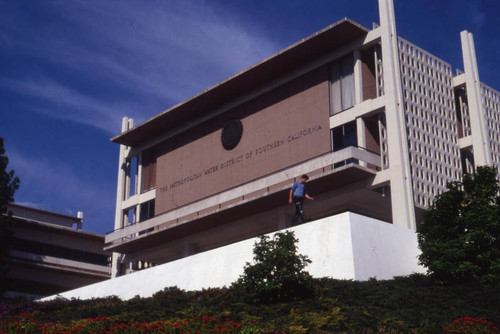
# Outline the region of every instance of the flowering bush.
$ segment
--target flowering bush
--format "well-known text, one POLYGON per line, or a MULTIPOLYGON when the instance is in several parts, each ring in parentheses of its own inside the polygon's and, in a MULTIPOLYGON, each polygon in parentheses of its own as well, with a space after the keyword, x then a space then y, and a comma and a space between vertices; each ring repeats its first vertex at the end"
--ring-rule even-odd
POLYGON ((0 334, 28 333, 61 333, 54 324, 50 323, 43 323, 37 320, 33 319, 33 316, 23 313, 21 315, 14 316, 9 319, 4 318, 3 320, 0 320, 0 334))
POLYGON ((1 300, 0 303, 0 318, 17 315, 23 313, 30 313, 36 310, 37 309, 36 304, 35 304, 31 302, 18 302, 18 303, 1 300))
POLYGON ((200 334, 209 333, 227 333, 234 332, 240 329, 241 325, 237 323, 232 321, 228 317, 224 320, 216 319, 208 316, 204 316, 200 318, 194 318, 175 323, 174 322, 173 327, 174 331, 164 333, 202 333, 200 334))
POLYGON ((499 333, 499 329, 489 322, 481 318, 463 317, 455 320, 443 329, 445 333, 469 333, 474 334, 478 333, 494 334, 499 333))
POLYGON ((111 333, 130 334, 168 333, 169 334, 183 334, 194 333, 198 334, 221 333, 229 333, 236 332, 240 329, 241 325, 227 318, 223 320, 205 316, 198 318, 193 318, 177 322, 161 321, 157 321, 152 323, 136 322, 129 324, 113 322, 109 319, 105 317, 92 318, 78 321, 66 326, 49 323, 44 323, 35 319, 30 315, 22 314, 7 320, 0 320, 0 334, 36 333, 45 334, 86 334, 90 333, 97 334, 111 333))

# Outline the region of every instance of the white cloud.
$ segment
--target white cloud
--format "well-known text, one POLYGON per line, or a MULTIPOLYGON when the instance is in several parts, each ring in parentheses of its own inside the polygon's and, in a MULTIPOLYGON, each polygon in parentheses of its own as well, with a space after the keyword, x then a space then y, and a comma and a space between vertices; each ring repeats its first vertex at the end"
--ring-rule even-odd
POLYGON ((19 94, 24 94, 41 99, 44 103, 32 109, 56 118, 61 118, 102 129, 114 134, 119 127, 121 116, 131 116, 140 122, 238 72, 275 52, 279 47, 257 33, 257 28, 245 26, 236 18, 220 9, 213 9, 206 3, 199 1, 169 2, 165 1, 151 2, 119 1, 92 2, 55 2, 46 4, 61 21, 57 24, 47 23, 38 31, 20 36, 16 29, 8 46, 50 65, 16 78, 5 76, 0 81, 1 87, 14 89, 19 94), (101 91, 96 91, 96 87, 103 87, 101 91))
POLYGON ((81 93, 69 85, 64 85, 50 78, 46 77, 36 81, 26 80, 6 79, 0 80, 0 87, 14 91, 26 96, 35 98, 41 103, 33 104, 24 100, 27 109, 59 119, 67 120, 101 129, 111 134, 118 133, 121 122, 122 115, 133 115, 140 109, 140 105, 134 103, 134 101, 112 100, 108 100, 81 93))

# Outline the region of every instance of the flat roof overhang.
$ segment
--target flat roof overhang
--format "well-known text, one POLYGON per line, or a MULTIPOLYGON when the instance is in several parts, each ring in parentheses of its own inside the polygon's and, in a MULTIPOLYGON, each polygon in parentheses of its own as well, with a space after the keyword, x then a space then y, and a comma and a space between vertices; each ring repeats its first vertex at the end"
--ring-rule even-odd
MULTIPOLYGON (((33 272, 42 273, 56 273, 66 275, 92 279, 96 281, 101 281, 110 278, 111 274, 109 267, 103 267, 102 271, 90 269, 83 267, 79 267, 69 266, 61 264, 38 261, 34 261, 22 258, 16 258, 10 257, 7 261, 18 268, 30 268, 33 272)), ((8 273, 8 278, 26 279, 28 277, 21 275, 17 275, 15 272, 10 275, 8 273)), ((36 280, 35 276, 34 280, 36 280)))
POLYGON ((346 18, 345 18, 309 36, 268 58, 233 76, 221 82, 191 98, 112 138, 110 141, 128 146, 137 146, 154 138, 165 132, 202 115, 210 110, 244 94, 272 80, 285 74, 302 65, 353 41, 365 37, 370 30, 346 18))
MULTIPOLYGON (((106 245, 105 250, 122 253, 139 253, 143 250, 177 240, 186 236, 201 232, 227 224, 242 218, 251 216, 261 212, 274 209, 288 205, 287 199, 290 185, 288 184, 278 189, 263 196, 255 199, 238 203, 224 209, 220 209, 201 217, 179 224, 175 221, 169 222, 165 222, 166 228, 137 236, 132 239, 126 240, 116 244, 106 245)), ((324 175, 312 176, 314 174, 310 173, 311 179, 308 183, 308 192, 317 196, 351 185, 357 182, 364 181, 375 176, 376 171, 354 164, 350 164, 330 171, 324 175)), ((356 203, 357 212, 363 213, 363 206, 367 206, 372 203, 363 203, 356 203)), ((376 218, 387 220, 392 219, 384 216, 385 209, 382 209, 376 218)), ((371 212, 367 215, 374 216, 373 211, 367 209, 365 213, 371 212)))
POLYGON ((72 228, 44 222, 28 219, 14 215, 12 217, 15 221, 19 228, 21 227, 37 231, 42 231, 47 232, 53 234, 54 237, 61 236, 61 235, 75 237, 81 239, 93 240, 98 241, 104 241, 105 236, 101 234, 80 230, 72 228))

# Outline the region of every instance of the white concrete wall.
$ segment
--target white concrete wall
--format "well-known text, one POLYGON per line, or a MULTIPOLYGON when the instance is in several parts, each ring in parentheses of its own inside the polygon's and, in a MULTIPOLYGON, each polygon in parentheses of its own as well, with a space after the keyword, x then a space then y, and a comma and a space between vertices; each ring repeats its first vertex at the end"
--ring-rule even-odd
MULTIPOLYGON (((312 262, 307 268, 308 272, 315 277, 330 277, 340 279, 364 280, 374 277, 381 279, 390 279, 394 276, 405 275, 415 272, 424 272, 424 268, 418 266, 416 257, 419 253, 416 235, 414 231, 352 213, 348 212, 287 229, 294 232, 299 241, 298 245, 299 253, 309 256, 312 262)), ((123 299, 129 299, 137 295, 147 297, 169 286, 175 286, 187 290, 198 290, 204 288, 228 286, 242 274, 245 263, 252 261, 255 238, 243 241, 134 273, 70 291, 60 294, 61 297, 85 299, 115 295, 123 299)))
POLYGON ((396 276, 406 275, 414 272, 423 273, 427 270, 417 264, 419 253, 417 235, 415 231, 400 226, 396 226, 365 217, 360 215, 350 214, 350 219, 351 235, 353 247, 353 259, 355 271, 354 279, 359 280, 367 280, 373 277, 380 279, 390 279, 396 276))

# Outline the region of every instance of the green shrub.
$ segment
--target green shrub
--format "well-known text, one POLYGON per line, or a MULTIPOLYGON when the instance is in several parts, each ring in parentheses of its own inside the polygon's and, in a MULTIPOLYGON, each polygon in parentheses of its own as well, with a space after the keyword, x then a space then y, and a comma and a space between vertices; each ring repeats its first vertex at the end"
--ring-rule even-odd
POLYGON ((477 168, 476 173, 464 175, 462 182, 448 183, 447 191, 437 196, 431 207, 426 211, 423 224, 418 227, 418 236, 419 246, 422 252, 419 258, 421 264, 428 268, 431 275, 438 280, 447 283, 464 282, 500 282, 500 198, 499 193, 500 187, 498 183, 496 169, 491 167, 483 166, 477 168))
POLYGON ((22 313, 22 315, 13 317, 7 321, 0 320, 0 333, 11 334, 27 333, 32 334, 44 333, 49 334, 67 334, 71 333, 78 334, 86 334, 91 333, 95 334, 118 333, 124 334, 128 333, 132 334, 144 333, 142 334, 157 333, 167 333, 171 334, 190 333, 208 334, 213 333, 223 333, 238 332, 241 327, 241 325, 227 318, 221 319, 205 316, 175 321, 157 321, 149 323, 145 322, 116 322, 104 317, 92 318, 75 321, 69 324, 61 325, 50 323, 45 323, 35 319, 31 316, 22 313))
MULTIPOLYGON (((105 328, 120 333, 145 333, 177 324, 178 330, 200 326, 198 319, 208 316, 219 321, 221 330, 227 318, 243 326, 239 329, 231 327, 232 332, 272 334, 283 333, 385 333, 442 334, 445 327, 455 319, 466 317, 486 319, 493 322, 492 326, 499 327, 500 311, 497 304, 500 299, 500 284, 469 284, 438 285, 426 275, 413 275, 408 277, 389 280, 350 281, 325 278, 312 280, 315 290, 314 298, 293 300, 284 302, 262 303, 251 302, 244 289, 240 287, 186 291, 171 287, 149 298, 134 298, 123 302, 115 297, 81 300, 66 300, 62 299, 11 309, 0 317, 0 333, 26 333, 25 329, 29 329, 31 333, 62 333, 80 328, 81 332, 88 333, 87 328, 105 328), (16 310, 30 314, 15 317, 16 310)), ((211 327, 216 321, 205 324, 211 327)))
POLYGON ((297 254, 297 240, 292 232, 287 231, 283 233, 277 233, 271 238, 267 236, 260 236, 259 241, 255 243, 253 251, 254 255, 254 264, 247 263, 244 269, 244 273, 233 285, 240 286, 246 291, 255 295, 260 302, 273 302, 289 300, 306 297, 312 297, 313 292, 312 279, 309 273, 304 270, 307 265, 311 262, 307 256, 297 254))

